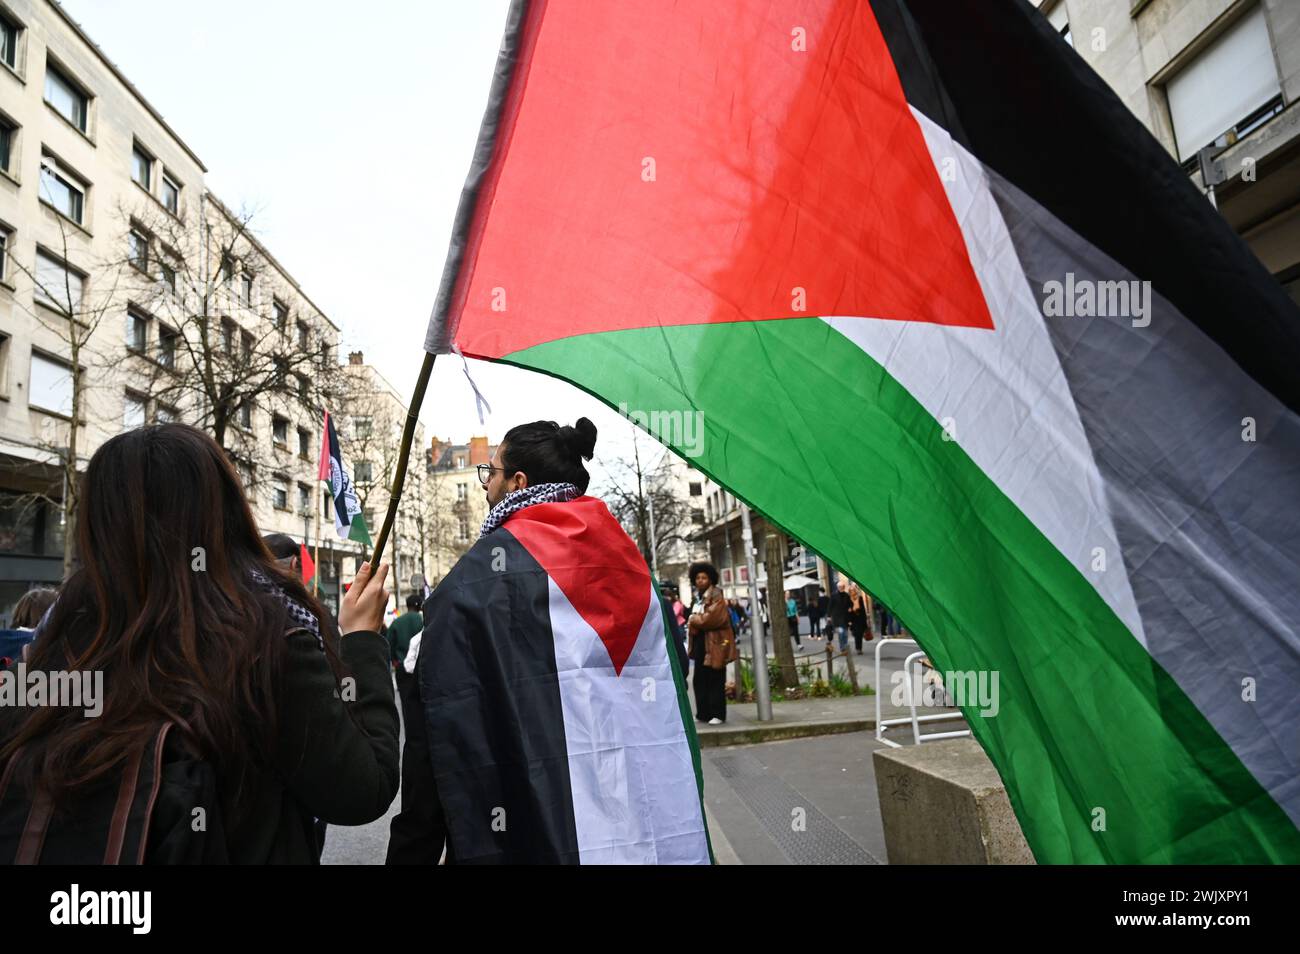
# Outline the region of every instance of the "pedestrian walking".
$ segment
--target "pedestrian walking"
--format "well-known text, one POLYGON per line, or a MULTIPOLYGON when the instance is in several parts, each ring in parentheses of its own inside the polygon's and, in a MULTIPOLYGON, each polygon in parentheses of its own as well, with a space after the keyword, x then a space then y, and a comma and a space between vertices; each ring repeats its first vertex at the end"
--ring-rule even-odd
POLYGON ((849 625, 854 640, 857 653, 862 655, 864 637, 867 641, 873 638, 871 627, 871 598, 860 588, 856 582, 851 582, 848 588, 848 593, 850 598, 849 625))
POLYGON ((801 648, 801 642, 798 624, 798 604, 788 589, 785 593, 785 599, 787 620, 790 632, 795 642, 796 646, 801 648))
POLYGON ((841 576, 837 585, 837 592, 830 598, 829 614, 830 630, 827 634, 827 638, 837 637, 839 648, 842 652, 847 651, 848 643, 848 635, 849 613, 851 601, 847 591, 847 580, 841 576))
POLYGON ((404 724, 408 725, 419 716, 417 688, 414 675, 406 670, 404 663, 414 637, 423 631, 422 601, 419 596, 413 593, 405 598, 406 611, 389 626, 385 635, 389 644, 391 660, 404 724))

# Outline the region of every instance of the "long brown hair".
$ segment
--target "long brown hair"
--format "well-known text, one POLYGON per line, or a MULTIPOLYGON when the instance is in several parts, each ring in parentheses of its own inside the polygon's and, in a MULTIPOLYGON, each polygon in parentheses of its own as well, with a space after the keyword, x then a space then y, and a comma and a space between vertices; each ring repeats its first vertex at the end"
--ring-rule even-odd
MULTIPOLYGON (((78 511, 77 542, 81 565, 64 586, 28 662, 28 670, 103 671, 102 713, 87 719, 81 709, 53 706, 34 708, 0 751, 1 767, 27 742, 38 754, 23 770, 57 801, 105 778, 134 750, 145 744, 161 721, 174 721, 203 757, 213 763, 233 806, 238 806, 248 770, 269 760, 276 738, 275 692, 285 653, 284 633, 296 627, 285 599, 271 591, 272 585, 316 616, 327 650, 338 640, 333 621, 295 576, 280 569, 260 538, 240 482, 224 451, 206 433, 179 423, 133 429, 106 442, 89 462, 78 511)), ((328 654, 338 676, 337 657, 328 654)))

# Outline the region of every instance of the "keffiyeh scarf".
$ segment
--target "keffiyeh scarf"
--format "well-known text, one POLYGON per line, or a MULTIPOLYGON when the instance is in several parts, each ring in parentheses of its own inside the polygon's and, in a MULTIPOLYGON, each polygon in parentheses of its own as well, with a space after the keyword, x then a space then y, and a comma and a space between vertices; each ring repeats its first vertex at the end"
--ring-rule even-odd
POLYGON ((502 524, 510 516, 519 511, 535 504, 555 502, 569 502, 581 496, 574 484, 565 482, 554 482, 533 485, 511 492, 491 508, 481 527, 480 538, 489 534, 502 524))

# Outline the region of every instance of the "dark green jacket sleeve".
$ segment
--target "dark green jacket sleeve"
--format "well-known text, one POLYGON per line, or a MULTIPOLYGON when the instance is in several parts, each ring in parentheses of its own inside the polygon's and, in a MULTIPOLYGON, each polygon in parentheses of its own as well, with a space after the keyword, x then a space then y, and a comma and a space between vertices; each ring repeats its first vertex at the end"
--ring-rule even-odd
POLYGON ((393 693, 387 641, 377 633, 359 632, 343 637, 339 651, 346 673, 340 692, 327 661, 310 632, 302 631, 288 635, 288 649, 280 709, 281 766, 286 786, 310 813, 331 824, 362 825, 383 816, 397 793, 399 777, 398 750, 399 722, 393 693))

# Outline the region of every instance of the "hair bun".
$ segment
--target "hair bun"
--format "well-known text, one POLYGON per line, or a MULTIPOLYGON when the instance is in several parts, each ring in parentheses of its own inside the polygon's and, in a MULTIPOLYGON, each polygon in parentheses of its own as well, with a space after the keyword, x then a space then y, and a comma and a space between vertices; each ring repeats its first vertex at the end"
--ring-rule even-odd
POLYGON ((559 435, 564 444, 571 452, 585 460, 592 460, 597 434, 597 427, 588 419, 583 417, 578 419, 573 427, 564 426, 559 429, 559 435))

